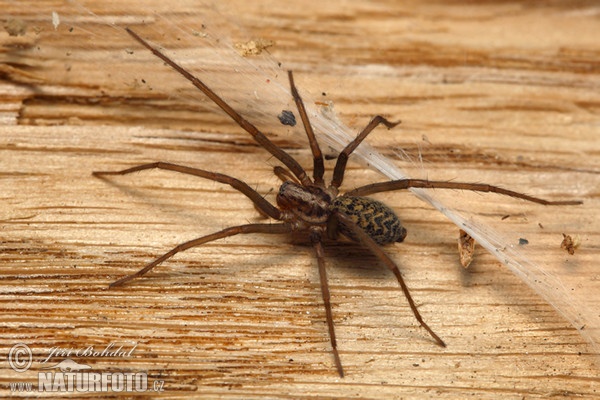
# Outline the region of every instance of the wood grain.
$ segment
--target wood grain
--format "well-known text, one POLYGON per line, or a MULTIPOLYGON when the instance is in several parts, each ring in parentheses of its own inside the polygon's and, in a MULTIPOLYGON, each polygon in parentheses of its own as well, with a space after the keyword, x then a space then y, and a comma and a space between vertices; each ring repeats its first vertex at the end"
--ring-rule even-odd
MULTIPOLYGON (((158 171, 105 180, 93 178, 90 171, 119 168, 159 160, 215 170, 242 178, 272 201, 279 182, 271 172, 275 161, 227 118, 210 110, 128 84, 143 77, 184 87, 171 72, 146 62, 136 71, 111 69, 120 61, 98 56, 131 46, 124 41, 82 42, 53 32, 47 17, 61 2, 2 2, 8 16, 26 21, 29 32, 23 36, 0 35, 2 57, 0 149, 1 206, 0 336, 3 358, 15 343, 28 343, 35 359, 30 372, 18 373, 1 363, 0 390, 8 395, 10 382, 37 382, 37 372, 66 358, 58 356, 43 364, 52 348, 101 350, 113 343, 133 351, 131 357, 71 357, 98 372, 146 371, 151 383, 164 380, 164 397, 247 398, 415 398, 496 398, 599 397, 600 381, 588 344, 556 311, 490 255, 479 249, 470 270, 461 269, 457 252, 458 229, 430 207, 405 192, 377 196, 398 210, 410 233, 405 243, 385 248, 398 263, 426 321, 449 345, 439 349, 416 323, 394 279, 364 250, 346 242, 326 247, 338 345, 347 376, 339 379, 331 356, 314 255, 309 247, 292 243, 287 237, 236 237, 189 250, 127 286, 109 291, 108 283, 136 270, 177 244, 231 225, 262 221, 246 198, 219 184, 158 171)), ((252 36, 276 40, 271 53, 295 71, 298 86, 333 102, 340 118, 357 130, 377 113, 404 121, 396 130, 375 132, 368 141, 391 158, 402 148, 417 161, 401 165, 428 178, 486 182, 548 198, 583 199, 583 207, 546 208, 496 196, 452 192, 445 198, 528 241, 531 252, 542 261, 560 258, 560 266, 571 269, 591 298, 597 298, 599 242, 600 100, 599 10, 594 2, 494 3, 345 2, 247 3, 234 1, 225 7, 252 36), (579 236, 581 244, 572 257, 559 247, 564 232, 579 236)), ((312 163, 306 144, 275 132, 274 139, 307 167, 312 163)), ((352 162, 345 184, 351 187, 382 179, 380 175, 352 162)), ((163 6, 165 15, 202 13, 192 2, 181 2, 179 10, 163 6)), ((135 19, 145 15, 135 5, 121 5, 120 16, 135 19)), ((111 3, 97 2, 98 14, 111 3)))

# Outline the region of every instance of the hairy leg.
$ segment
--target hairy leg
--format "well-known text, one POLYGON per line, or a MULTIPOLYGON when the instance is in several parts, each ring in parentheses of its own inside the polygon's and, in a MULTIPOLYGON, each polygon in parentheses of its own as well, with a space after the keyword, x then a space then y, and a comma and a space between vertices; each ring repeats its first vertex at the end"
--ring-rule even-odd
POLYGON ((278 224, 249 224, 231 227, 222 230, 181 244, 150 263, 136 273, 124 277, 112 283, 109 288, 120 286, 138 277, 142 276, 159 264, 178 253, 197 246, 220 239, 240 234, 260 233, 273 234, 291 233, 291 228, 289 224, 284 223, 278 224))
POLYGON ((234 120, 239 126, 245 130, 265 149, 278 159, 292 171, 304 185, 308 185, 312 183, 304 170, 298 162, 282 149, 277 146, 270 140, 255 126, 243 117, 229 105, 211 89, 200 80, 145 40, 132 30, 130 28, 126 28, 127 33, 132 36, 135 40, 153 53, 204 93, 208 97, 234 120))
POLYGON ((364 196, 375 193, 405 189, 414 188, 445 189, 453 189, 483 192, 490 192, 517 198, 544 205, 578 205, 583 203, 579 200, 567 201, 551 201, 531 196, 521 193, 491 185, 486 184, 439 181, 432 181, 421 179, 402 179, 366 185, 347 192, 344 196, 364 196))
POLYGON ((337 212, 336 215, 341 223, 351 230, 363 245, 367 246, 372 253, 376 256, 393 272, 397 279, 415 317, 422 327, 426 329, 439 346, 445 347, 446 346, 442 339, 426 324, 420 314, 405 282, 404 281, 398 268, 391 258, 359 227, 347 216, 345 214, 337 212))
POLYGON ((314 243, 315 252, 317 257, 321 288, 325 308, 330 340, 336 366, 340 377, 344 376, 343 370, 339 354, 337 349, 337 345, 334 327, 331 307, 330 300, 330 295, 326 272, 325 259, 322 243, 318 242, 314 243))
POLYGON ((168 170, 190 175, 197 176, 222 183, 228 184, 248 197, 255 205, 260 212, 272 218, 279 220, 281 215, 280 211, 266 200, 257 192, 244 182, 227 175, 194 168, 163 162, 157 162, 153 163, 145 164, 118 171, 96 171, 92 174, 97 177, 101 177, 111 175, 124 175, 144 170, 153 169, 159 169, 168 170))
POLYGON ((313 173, 314 183, 317 185, 323 185, 324 165, 324 159, 315 135, 303 102, 294 83, 292 71, 288 71, 288 74, 292 95, 297 107, 306 132, 313 157, 313 173))
POLYGON ((349 156, 368 135, 372 130, 380 124, 384 125, 389 129, 393 128, 401 122, 391 122, 379 115, 374 117, 358 136, 345 147, 339 155, 335 166, 331 186, 338 188, 340 187, 343 181, 347 161, 349 156))

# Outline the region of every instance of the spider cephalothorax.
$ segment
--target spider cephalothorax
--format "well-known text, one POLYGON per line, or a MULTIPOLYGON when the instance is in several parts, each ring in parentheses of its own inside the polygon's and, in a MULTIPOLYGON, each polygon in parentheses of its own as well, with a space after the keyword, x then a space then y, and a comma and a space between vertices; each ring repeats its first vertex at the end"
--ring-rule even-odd
POLYGON ((416 187, 421 188, 459 189, 486 192, 493 192, 547 205, 568 205, 581 204, 580 201, 548 201, 491 185, 409 179, 382 182, 359 187, 338 197, 338 189, 342 184, 348 157, 377 125, 382 124, 391 129, 400 122, 391 122, 380 116, 373 118, 360 134, 339 153, 333 172, 333 177, 329 186, 324 183, 324 160, 303 103, 295 87, 292 72, 288 73, 292 95, 306 131, 314 161, 313 178, 312 180, 294 158, 277 146, 201 81, 129 29, 125 29, 131 36, 200 89, 263 147, 285 165, 286 169, 280 166, 275 167, 274 173, 284 181, 277 196, 277 208, 243 181, 224 174, 163 162, 140 165, 120 171, 95 171, 94 176, 121 175, 148 169, 163 169, 196 176, 230 185, 251 200, 260 213, 280 223, 245 224, 231 227, 178 245, 140 270, 113 283, 111 287, 118 286, 143 275, 159 264, 181 251, 219 239, 236 235, 254 233, 277 234, 297 232, 306 232, 315 250, 330 339, 335 363, 340 377, 344 374, 337 347, 329 293, 322 240, 327 236, 335 240, 340 233, 368 248, 396 277, 415 317, 440 347, 446 345, 423 320, 395 263, 379 246, 405 240, 406 231, 395 213, 385 204, 365 196, 375 193, 416 187))
POLYGON ((287 222, 301 221, 313 225, 325 225, 331 216, 331 205, 335 195, 320 187, 312 185, 308 186, 304 186, 290 181, 285 181, 280 188, 276 200, 279 207, 284 212, 281 219, 287 222))

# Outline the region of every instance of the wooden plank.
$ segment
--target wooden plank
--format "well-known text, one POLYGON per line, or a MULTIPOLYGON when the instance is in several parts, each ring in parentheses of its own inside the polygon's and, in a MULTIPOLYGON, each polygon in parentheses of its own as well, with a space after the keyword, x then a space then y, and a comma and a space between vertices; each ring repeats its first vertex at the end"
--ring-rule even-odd
MULTIPOLYGON (((113 70, 122 60, 107 57, 129 47, 143 53, 121 35, 110 41, 76 41, 41 23, 60 3, 7 3, 7 16, 28 21, 26 36, 1 36, 3 64, 0 175, 2 179, 1 332, 3 350, 21 342, 30 346, 35 360, 29 372, 17 373, 6 363, 1 366, 0 389, 8 393, 10 381, 38 382, 37 373, 67 358, 57 354, 44 364, 52 348, 101 350, 113 343, 132 353, 130 357, 70 356, 96 372, 146 371, 150 382, 164 381, 164 396, 177 397, 190 394, 212 398, 282 398, 321 397, 402 398, 406 397, 483 398, 595 397, 600 386, 590 348, 576 330, 526 285, 480 248, 469 271, 459 266, 456 248, 457 228, 432 208, 404 192, 377 196, 398 210, 410 233, 405 243, 385 248, 399 264, 426 321, 449 345, 439 349, 416 323, 392 275, 381 269, 366 251, 346 242, 327 247, 334 317, 346 378, 337 377, 330 351, 314 255, 309 247, 295 244, 285 237, 241 237, 215 242, 181 254, 128 286, 109 291, 107 285, 184 241, 236 224, 261 221, 249 201, 229 187, 167 172, 148 172, 104 181, 91 177, 91 170, 114 169, 161 159, 238 176, 272 200, 280 182, 271 174, 276 161, 220 113, 159 94, 162 82, 180 89, 187 85, 157 61, 136 64, 137 70, 113 70)), ((376 113, 404 121, 396 130, 375 132, 368 141, 390 158, 403 149, 417 161, 398 163, 420 177, 486 182, 548 198, 583 199, 584 206, 551 208, 495 196, 451 192, 444 199, 485 219, 512 238, 525 238, 535 260, 572 270, 574 287, 596 298, 598 242, 599 105, 597 7, 578 2, 524 7, 516 3, 459 5, 383 2, 305 2, 290 6, 264 0, 258 5, 232 1, 229 7, 248 31, 244 35, 275 40, 271 53, 295 71, 298 85, 320 99, 333 101, 340 118, 358 130, 376 113), (579 236, 581 245, 572 256, 559 248, 563 232, 579 236)), ((284 131, 272 133, 274 139, 307 167, 312 164, 305 140, 292 140, 284 131)), ((347 188, 382 179, 380 175, 352 162, 345 183, 347 188)), ((123 5, 118 16, 134 21, 147 13, 123 5)), ((182 1, 180 10, 162 10, 165 16, 203 12, 182 1)), ((94 5, 96 13, 115 15, 104 2, 94 5)))

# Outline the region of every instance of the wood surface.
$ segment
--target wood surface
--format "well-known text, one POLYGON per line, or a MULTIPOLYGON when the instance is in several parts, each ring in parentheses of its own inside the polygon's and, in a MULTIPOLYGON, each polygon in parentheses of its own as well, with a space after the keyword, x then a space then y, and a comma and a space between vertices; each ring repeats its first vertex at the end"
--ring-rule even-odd
MULTIPOLYGON (((223 114, 183 103, 106 78, 102 73, 131 74, 131 82, 142 76, 182 86, 187 84, 165 68, 150 72, 157 60, 138 66, 144 71, 115 71, 108 56, 87 63, 97 52, 137 45, 118 41, 78 43, 54 31, 48 19, 61 2, 0 1, 7 20, 25 20, 28 30, 23 37, 1 32, 0 129, 0 336, 3 360, 14 343, 27 343, 35 356, 31 370, 20 374, 0 362, 0 391, 8 396, 10 381, 37 382, 37 372, 66 358, 57 356, 42 364, 52 348, 103 349, 111 344, 134 350, 130 357, 71 357, 101 372, 146 371, 150 382, 164 380, 164 397, 243 398, 600 398, 600 367, 594 363, 593 349, 551 306, 479 246, 470 269, 460 267, 457 251, 458 228, 428 205, 405 192, 377 196, 396 209, 410 232, 405 242, 385 249, 398 264, 426 321, 448 344, 440 349, 416 323, 395 280, 366 250, 350 243, 328 245, 326 251, 335 325, 346 377, 340 379, 333 364, 314 254, 310 248, 278 236, 246 236, 214 242, 181 254, 125 287, 109 290, 107 285, 183 242, 238 223, 263 222, 248 199, 224 185, 158 170, 103 181, 91 176, 91 171, 116 169, 159 160, 213 170, 239 177, 273 201, 280 181, 271 173, 277 162, 223 114), (48 74, 55 68, 64 74, 48 74)), ((461 207, 528 241, 529 250, 543 262, 550 260, 574 271, 592 299, 597 298, 599 242, 600 104, 600 9, 595 2, 443 2, 351 1, 282 3, 233 1, 224 7, 252 37, 274 40, 270 53, 295 71, 299 87, 334 102, 338 117, 357 131, 376 113, 404 121, 394 130, 379 129, 367 141, 396 161, 400 147, 416 161, 402 164, 421 177, 490 183, 546 198, 585 201, 578 207, 544 207, 494 195, 451 192, 461 207), (560 248, 563 232, 579 237, 581 244, 571 256, 560 248)), ((276 132, 272 138, 308 168, 312 161, 305 139, 293 141, 276 132)), ((385 178, 351 161, 345 186, 354 187, 385 178)), ((121 17, 143 18, 145 11, 130 3, 119 11, 121 17)), ((203 13, 194 3, 179 3, 185 13, 203 13)), ((178 4, 162 8, 165 16, 178 13, 178 4)), ((48 397, 55 394, 33 392, 19 395, 48 397)), ((107 2, 94 2, 98 14, 107 2)))

